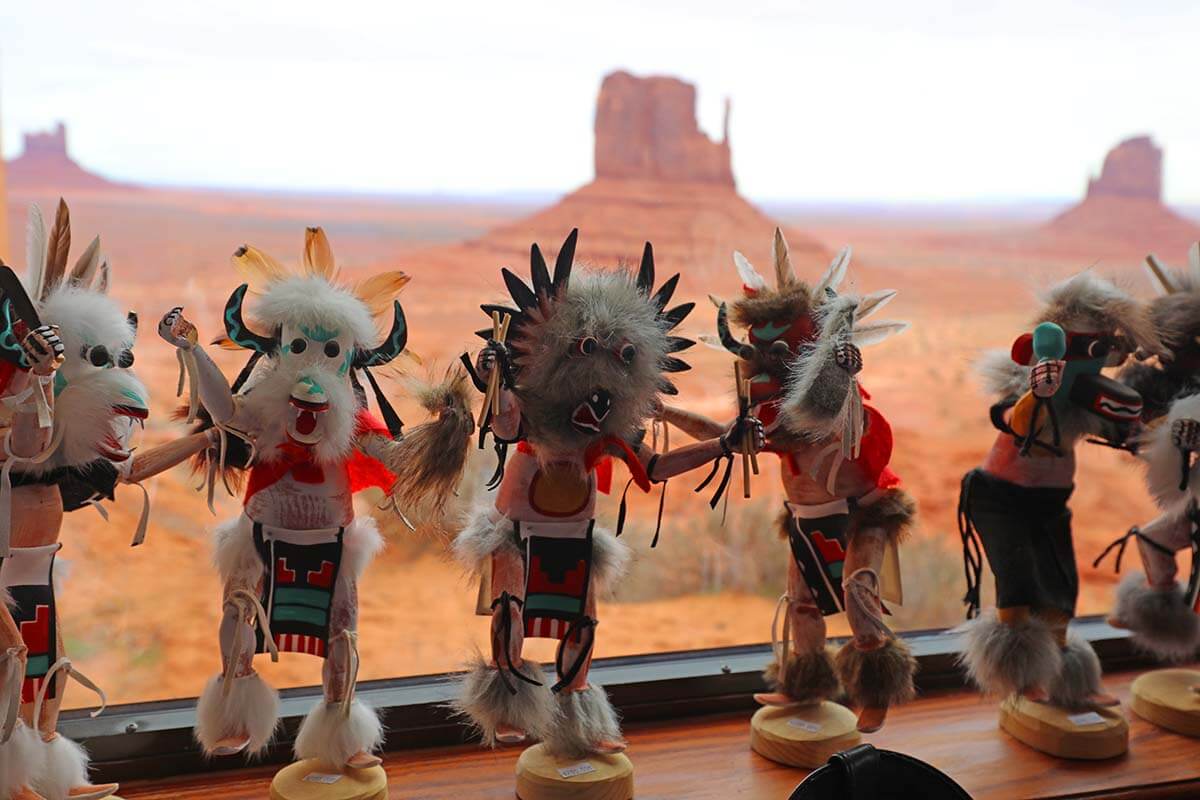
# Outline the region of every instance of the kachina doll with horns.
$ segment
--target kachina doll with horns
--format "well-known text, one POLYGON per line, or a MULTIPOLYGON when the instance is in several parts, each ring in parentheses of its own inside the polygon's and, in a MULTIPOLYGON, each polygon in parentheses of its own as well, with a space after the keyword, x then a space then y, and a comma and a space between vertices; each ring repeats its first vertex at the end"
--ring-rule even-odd
MULTIPOLYGON (((892 430, 882 413, 868 403, 857 377, 863 366, 861 348, 905 330, 906 323, 864 320, 896 295, 890 289, 861 297, 836 293, 851 260, 848 248, 839 253, 823 276, 812 286, 796 277, 782 232, 776 229, 774 243, 775 287, 771 287, 740 252, 733 254, 744 294, 730 306, 721 303, 717 315, 718 342, 737 358, 740 373, 748 376, 753 414, 767 425, 767 450, 779 456, 786 500, 779 531, 789 548, 787 591, 780 599, 774 633, 782 616, 782 632, 765 675, 770 691, 755 698, 766 707, 756 716, 753 742, 760 751, 766 747, 762 726, 779 713, 772 709, 805 705, 822 718, 819 735, 806 736, 805 752, 766 753, 789 763, 822 764, 829 754, 817 741, 838 748, 883 725, 888 707, 912 697, 915 662, 904 642, 893 635, 885 622, 883 600, 900 603, 897 544, 914 522, 915 504, 888 466, 893 448, 892 430), (845 611, 854 637, 835 654, 826 648, 826 616, 845 611), (859 709, 857 717, 829 701, 844 695, 859 709), (735 335, 729 323, 745 331, 745 340, 735 335)), ((708 436, 721 425, 693 413, 668 406, 664 418, 694 436, 708 436)))
POLYGON ((623 462, 637 488, 648 492, 652 484, 717 460, 742 442, 743 434, 761 445, 761 425, 747 416, 706 442, 658 454, 641 439, 663 395, 677 392, 666 374, 689 369, 677 355, 694 343, 671 333, 695 305, 688 302, 668 308, 680 276, 672 276, 656 292, 653 253, 647 242, 638 270, 584 268, 573 262, 578 231, 572 231, 557 254, 552 276, 536 243, 531 249, 531 286, 505 268, 501 271, 513 305, 484 305, 485 313, 497 315, 496 329, 480 333, 489 340, 477 358, 475 380, 489 395, 487 425, 497 441, 516 445, 504 466, 494 500, 479 506, 455 540, 456 554, 483 581, 491 618, 491 653, 472 664, 455 705, 481 730, 485 744, 518 743, 535 736, 544 744, 526 751, 529 757, 583 758, 591 754, 616 754, 625 748, 618 720, 602 686, 589 680, 589 666, 597 633, 597 596, 615 587, 629 558, 626 546, 595 520, 596 492, 609 489, 613 458, 623 462), (522 654, 526 638, 547 638, 559 641, 553 677, 522 654))
MULTIPOLYGON (((1147 260, 1160 296, 1150 303, 1150 316, 1167 352, 1154 360, 1147 359, 1127 366, 1120 374, 1121 379, 1139 391, 1147 401, 1142 418, 1147 427, 1139 439, 1138 455, 1147 463, 1147 484, 1160 509, 1160 515, 1141 527, 1135 526, 1098 558, 1115 549, 1117 571, 1129 539, 1135 539, 1143 571, 1129 574, 1118 587, 1115 607, 1109 620, 1113 626, 1130 630, 1137 644, 1163 661, 1180 662, 1193 658, 1200 644, 1200 477, 1193 456, 1200 448, 1200 243, 1190 248, 1188 272, 1171 272, 1151 256, 1147 260), (1176 553, 1188 549, 1192 562, 1186 585, 1177 584, 1176 553)), ((1151 671, 1135 680, 1131 688, 1133 710, 1154 723, 1180 733, 1200 737, 1200 714, 1194 701, 1200 690, 1200 671, 1176 668, 1151 671)))
POLYGON ((1068 503, 1074 484, 1076 445, 1086 437, 1125 447, 1137 428, 1143 405, 1138 393, 1102 374, 1103 368, 1120 366, 1134 351, 1162 354, 1162 345, 1144 307, 1108 281, 1086 270, 1048 289, 1030 331, 1017 338, 1010 351, 990 353, 980 365, 989 390, 999 398, 989 413, 999 433, 983 463, 963 478, 959 514, 968 584, 968 622, 964 627, 965 649, 960 657, 971 678, 986 693, 1002 698, 1000 725, 1016 739, 1058 757, 1101 758, 1119 755, 1127 748, 1128 728, 1122 715, 1109 709, 1119 701, 1103 689, 1098 658, 1084 638, 1067 631, 1075 610, 1079 586, 1068 503), (979 615, 979 583, 984 553, 995 577, 997 608, 979 615))
MULTIPOLYGON (((72 664, 64 650, 62 627, 55 600, 54 565, 65 513, 113 498, 117 483, 137 483, 184 460, 209 444, 203 433, 134 454, 133 436, 148 414, 146 390, 132 371, 136 317, 121 310, 108 295, 110 270, 95 238, 71 268, 68 263, 71 237, 69 211, 62 201, 48 232, 38 207, 30 207, 27 274, 23 282, 6 266, 0 265, 0 393, 4 394, 3 466, 0 470, 0 587, 9 595, 11 616, 0 620, 0 647, 4 648, 0 743, 0 797, 87 800, 109 796, 118 788, 115 784, 93 785, 88 780, 88 758, 82 748, 55 731, 68 676, 99 692, 72 664)), ((149 508, 146 503, 132 544, 139 544, 145 533, 149 508)))
MULTIPOLYGON (((222 670, 206 684, 199 699, 195 735, 208 756, 262 753, 279 723, 278 695, 253 668, 256 653, 303 652, 323 659, 323 698, 303 720, 293 749, 304 767, 284 770, 275 780, 281 794, 310 767, 336 773, 378 766, 382 732, 376 713, 356 699, 358 583, 367 564, 383 545, 373 518, 355 516, 353 493, 373 485, 398 498, 443 500, 460 475, 474 422, 467 406, 465 377, 459 370, 421 398, 435 418, 406 434, 372 373, 401 354, 408 338, 405 318, 396 296, 409 278, 402 272, 386 272, 352 285, 341 278, 324 231, 311 227, 306 234, 302 269, 294 272, 251 246, 240 247, 232 261, 247 281, 233 291, 223 313, 226 342, 251 351, 249 361, 232 386, 197 341, 197 331, 176 307, 160 321, 160 336, 180 350, 203 410, 201 426, 218 429, 223 443, 203 456, 218 472, 244 473, 244 512, 217 527, 215 560, 224 585, 220 645, 222 670), (369 413, 362 378, 372 387, 386 424, 369 413), (381 340, 376 323, 385 323, 389 332, 381 340)), ((382 780, 382 770, 369 770, 372 782, 382 780)))

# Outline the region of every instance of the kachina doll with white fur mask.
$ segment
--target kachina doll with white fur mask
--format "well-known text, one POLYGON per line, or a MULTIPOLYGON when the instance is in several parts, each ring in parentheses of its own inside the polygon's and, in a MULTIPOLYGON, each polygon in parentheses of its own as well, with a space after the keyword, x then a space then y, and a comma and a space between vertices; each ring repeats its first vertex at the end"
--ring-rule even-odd
POLYGON ((1121 713, 1109 709, 1119 701, 1103 689, 1098 658, 1086 640, 1067 631, 1075 610, 1079 586, 1068 501, 1074 487, 1076 446, 1087 437, 1125 447, 1138 428, 1143 403, 1138 393, 1102 374, 1102 369, 1121 366, 1133 352, 1162 353, 1162 345, 1144 306, 1108 281, 1086 270, 1048 289, 1031 331, 1017 338, 1010 351, 988 354, 980 365, 989 389, 999 398, 989 413, 999 433, 983 464, 963 477, 959 514, 968 584, 968 622, 964 627, 965 649, 960 657, 970 677, 985 693, 1002 698, 1001 726, 1018 740, 1052 755, 1071 758, 1101 758, 1119 755, 1127 748, 1128 727, 1121 713), (984 553, 995 577, 997 609, 979 615, 979 583, 984 553))
MULTIPOLYGON (((255 653, 296 652, 323 658, 323 698, 302 721, 294 752, 308 767, 338 774, 379 766, 382 729, 376 713, 356 699, 358 583, 366 566, 383 544, 373 518, 355 515, 353 493, 372 486, 411 501, 433 494, 441 501, 459 477, 474 424, 467 405, 465 377, 460 371, 421 398, 436 418, 406 434, 371 371, 393 361, 406 348, 407 328, 397 294, 409 279, 403 272, 384 272, 354 284, 342 280, 323 230, 307 229, 302 270, 294 271, 247 245, 235 252, 233 264, 247 280, 233 292, 224 309, 225 343, 251 351, 250 360, 232 386, 198 342, 196 330, 177 307, 160 322, 160 335, 180 350, 203 414, 202 426, 220 429, 224 443, 205 455, 213 470, 234 471, 244 477, 243 514, 217 527, 215 560, 224 585, 220 645, 222 671, 208 682, 199 699, 195 734, 206 755, 258 754, 268 745, 279 720, 278 694, 253 668, 255 653), (372 387, 386 425, 368 411, 363 379, 372 387)), ((291 767, 277 775, 277 783, 292 774, 291 767)))
MULTIPOLYGON (((0 797, 92 800, 112 795, 117 784, 93 785, 88 780, 88 757, 82 748, 55 731, 68 676, 99 692, 96 686, 73 667, 64 650, 61 622, 55 600, 53 570, 65 513, 113 498, 117 484, 139 482, 184 460, 210 443, 203 433, 134 454, 133 436, 148 415, 146 390, 131 370, 137 317, 121 310, 108 295, 109 267, 96 238, 69 269, 70 221, 67 205, 60 200, 53 226, 47 231, 39 209, 31 207, 28 235, 28 268, 24 283, 6 266, 0 265, 0 364, 5 398, 4 463, 0 476, 0 585, 11 600, 11 616, 0 625, 4 680, 0 697, 4 719, 0 732, 0 797), (19 700, 19 719, 12 715, 19 700)), ((149 509, 145 504, 134 544, 144 537, 149 509)))
POLYGON ((638 270, 591 268, 574 264, 577 231, 572 231, 558 251, 552 275, 536 243, 531 249, 531 287, 506 268, 501 271, 514 305, 484 305, 508 336, 482 331, 489 341, 477 357, 475 379, 481 389, 493 383, 495 406, 488 405, 487 425, 498 442, 517 446, 503 467, 495 497, 476 509, 454 543, 457 556, 481 578, 491 623, 491 653, 471 666, 455 705, 481 730, 485 744, 518 743, 532 736, 544 742, 521 757, 579 759, 594 754, 616 754, 625 748, 617 717, 602 686, 588 680, 597 627, 597 596, 616 587, 628 559, 628 548, 595 520, 596 491, 608 491, 614 459, 623 462, 639 490, 727 455, 744 432, 761 442, 761 424, 746 416, 708 441, 659 454, 642 440, 662 395, 677 392, 667 375, 689 368, 677 355, 694 343, 671 332, 693 308, 692 302, 668 307, 680 276, 673 276, 655 290, 654 258, 647 242, 638 270), (559 641, 554 677, 523 655, 523 642, 529 638, 549 638, 559 641))
MULTIPOLYGON (((755 697, 765 706, 754 719, 752 744, 770 758, 817 767, 831 754, 814 743, 820 739, 835 751, 883 725, 888 708, 912 697, 915 662, 904 642, 893 635, 884 620, 883 599, 897 605, 900 599, 897 544, 913 523, 916 504, 889 467, 893 444, 892 429, 881 412, 867 402, 857 378, 863 364, 860 347, 879 342, 907 328, 906 323, 865 320, 897 294, 889 289, 864 296, 836 294, 849 266, 850 249, 843 250, 812 287, 796 276, 782 232, 776 229, 773 247, 775 286, 771 287, 740 252, 733 257, 743 284, 743 297, 717 310, 718 342, 738 359, 741 374, 749 377, 751 412, 767 425, 767 451, 779 455, 786 501, 779 532, 789 545, 787 592, 779 599, 783 631, 765 675, 770 692, 755 697), (788 728, 764 735, 763 728, 775 730, 774 718, 794 717, 796 705, 807 705, 821 734, 805 733, 800 754, 785 741, 788 728), (845 611, 853 636, 835 655, 826 648, 826 616, 845 611), (858 716, 831 702, 844 694, 859 709, 858 716), (746 332, 743 340, 732 332, 730 322, 746 332), (778 743, 786 752, 775 752, 765 741, 778 743)), ((694 436, 708 436, 721 425, 691 412, 667 407, 664 418, 694 436)))

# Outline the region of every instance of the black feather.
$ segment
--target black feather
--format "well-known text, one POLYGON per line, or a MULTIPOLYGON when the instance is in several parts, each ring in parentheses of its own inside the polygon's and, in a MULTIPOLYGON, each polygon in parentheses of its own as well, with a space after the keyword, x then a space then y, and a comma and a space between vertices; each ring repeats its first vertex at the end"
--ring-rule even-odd
POLYGON ((506 268, 501 268, 502 276, 507 288, 513 299, 522 310, 538 307, 537 295, 518 277, 506 268))
POLYGON ((679 305, 661 314, 660 317, 669 323, 668 330, 672 329, 685 319, 695 306, 695 302, 688 302, 679 305))
POLYGON ((568 235, 557 255, 553 279, 553 286, 555 293, 568 287, 573 265, 578 235, 578 229, 574 228, 568 235))
POLYGON ((657 307, 660 313, 670 300, 674 293, 679 279, 678 273, 665 282, 653 296, 650 301, 657 307))
POLYGON ((647 241, 645 245, 637 278, 637 285, 640 290, 648 296, 653 290, 654 276, 654 266, 653 251, 651 243, 647 241))
POLYGON ((486 341, 490 340, 493 336, 493 330, 491 327, 475 331, 475 335, 482 339, 486 341))
POLYGON ((658 388, 661 393, 672 396, 678 395, 679 391, 677 387, 669 380, 664 379, 660 381, 658 388))
POLYGON ((683 337, 671 336, 668 339, 667 353, 673 353, 685 350, 695 345, 695 341, 683 337))
POLYGON ((537 244, 533 243, 531 247, 530 261, 533 290, 538 296, 553 296, 553 289, 546 262, 537 244))
POLYGON ((686 362, 680 359, 672 357, 664 359, 662 367, 663 371, 672 373, 690 370, 691 366, 686 362))
POLYGON ((481 304, 480 309, 490 318, 493 312, 499 312, 502 316, 509 316, 514 318, 514 322, 523 315, 520 310, 507 306, 496 304, 481 304))

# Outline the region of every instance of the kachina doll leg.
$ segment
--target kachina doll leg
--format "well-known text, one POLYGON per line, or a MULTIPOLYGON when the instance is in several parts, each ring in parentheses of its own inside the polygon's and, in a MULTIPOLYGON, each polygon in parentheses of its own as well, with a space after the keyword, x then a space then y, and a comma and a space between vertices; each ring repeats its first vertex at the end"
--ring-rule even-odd
POLYGON ((0 597, 0 798, 16 798, 26 791, 40 771, 43 760, 44 746, 35 729, 25 724, 19 714, 20 696, 26 661, 26 649, 10 613, 0 597))
POLYGON ((880 575, 890 534, 882 526, 856 527, 851 532, 844 564, 843 587, 847 617, 853 638, 839 649, 836 659, 837 670, 850 702, 860 709, 858 727, 862 732, 873 732, 882 726, 889 707, 910 700, 914 694, 913 677, 917 664, 905 642, 894 635, 883 620, 880 575))
POLYGON ((764 670, 764 679, 771 693, 754 696, 758 702, 768 705, 784 705, 800 703, 815 703, 836 698, 841 690, 832 655, 826 645, 826 622, 794 558, 789 556, 787 592, 781 599, 772 626, 772 637, 775 650, 772 659, 764 670), (779 621, 781 616, 783 621, 781 631, 779 621))
POLYGON ((381 539, 372 519, 354 521, 345 533, 344 554, 331 605, 329 635, 323 670, 323 700, 307 715, 300 728, 295 744, 295 754, 298 759, 317 759, 330 768, 339 770, 344 766, 363 768, 379 765, 381 759, 374 754, 383 744, 383 730, 378 714, 355 698, 358 664, 357 633, 357 581, 369 561, 380 548, 381 539))
POLYGON ((1145 573, 1131 573, 1120 583, 1110 624, 1130 630, 1136 643, 1161 659, 1168 661, 1183 661, 1194 655, 1200 643, 1200 618, 1186 598, 1184 588, 1177 583, 1176 552, 1190 546, 1192 524, 1185 513, 1163 514, 1141 529, 1134 528, 1129 534, 1135 537, 1145 573))
POLYGON ((1101 679, 1101 667, 1097 656, 1089 643, 1079 635, 1068 631, 1068 626, 1071 616, 1061 609, 1035 609, 1033 615, 1042 620, 1053 636, 1061 656, 1061 668, 1047 687, 1048 700, 1051 704, 1070 710, 1085 710, 1098 705, 1107 706, 1118 705, 1120 700, 1104 691, 1101 679))
POLYGON ((490 660, 477 655, 469 664, 452 707, 478 730, 486 746, 521 743, 528 736, 543 738, 553 722, 556 714, 550 687, 552 682, 538 663, 523 659, 524 622, 522 613, 524 590, 524 560, 514 541, 512 524, 491 509, 480 511, 456 540, 455 547, 459 558, 478 574, 492 576, 488 587, 491 598, 490 660), (480 569, 480 563, 488 563, 490 567, 480 569))
POLYGON ((252 755, 261 753, 269 743, 278 724, 279 700, 277 692, 254 670, 253 659, 256 649, 255 623, 261 618, 266 623, 258 601, 263 565, 254 549, 250 521, 243 517, 219 527, 217 534, 217 561, 224 583, 222 614, 219 632, 222 672, 209 680, 199 698, 194 734, 207 756, 231 755, 242 752, 252 755))

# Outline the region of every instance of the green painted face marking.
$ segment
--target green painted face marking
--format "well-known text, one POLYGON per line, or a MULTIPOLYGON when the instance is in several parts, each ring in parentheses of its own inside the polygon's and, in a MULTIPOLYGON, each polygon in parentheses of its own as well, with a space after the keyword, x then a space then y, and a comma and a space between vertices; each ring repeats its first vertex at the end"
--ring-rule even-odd
POLYGON ((750 330, 755 338, 765 341, 772 341, 783 333, 787 331, 790 325, 778 325, 770 323, 766 323, 750 330))
POLYGON ((344 364, 339 368, 338 375, 343 377, 349 370, 353 362, 354 353, 353 349, 348 349, 345 355, 344 364))
POLYGON ((68 383, 64 375, 60 372, 55 373, 53 392, 56 397, 65 389, 68 383))
POLYGON ((325 393, 322 386, 312 378, 308 376, 303 376, 297 380, 298 382, 307 386, 309 394, 323 394, 325 393))
POLYGON ((145 404, 142 398, 136 393, 128 389, 121 389, 121 395, 132 400, 140 408, 146 408, 145 404))
POLYGON ((320 342, 325 342, 335 338, 339 335, 339 331, 326 329, 322 326, 318 326, 314 329, 310 329, 302 325, 300 329, 303 334, 310 339, 320 342))

